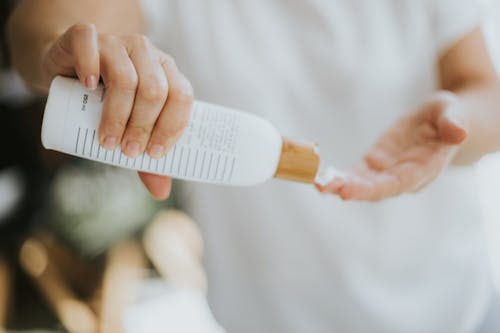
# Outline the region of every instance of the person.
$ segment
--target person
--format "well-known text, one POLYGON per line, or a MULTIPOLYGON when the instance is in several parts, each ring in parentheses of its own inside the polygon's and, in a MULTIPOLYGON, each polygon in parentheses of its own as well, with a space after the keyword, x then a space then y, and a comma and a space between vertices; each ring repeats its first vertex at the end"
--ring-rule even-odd
MULTIPOLYGON (((500 148, 500 86, 482 37, 478 3, 467 0, 385 0, 381 1, 355 0, 336 1, 300 0, 245 1, 115 0, 101 1, 25 0, 17 7, 9 21, 8 41, 13 64, 29 86, 46 91, 54 75, 76 76, 89 88, 95 88, 100 77, 107 89, 99 132, 100 143, 108 149, 120 145, 130 157, 145 151, 155 158, 164 155, 183 131, 195 98, 260 114, 275 123, 283 134, 320 141, 323 160, 346 170, 347 176, 333 179, 328 185, 315 187, 276 181, 252 188, 231 188, 196 184, 186 190, 190 213, 200 222, 206 241, 210 304, 218 320, 231 332, 473 332, 478 330, 493 296, 474 174, 471 163, 500 148)), ((170 179, 141 173, 141 179, 156 199, 168 197, 170 179)))

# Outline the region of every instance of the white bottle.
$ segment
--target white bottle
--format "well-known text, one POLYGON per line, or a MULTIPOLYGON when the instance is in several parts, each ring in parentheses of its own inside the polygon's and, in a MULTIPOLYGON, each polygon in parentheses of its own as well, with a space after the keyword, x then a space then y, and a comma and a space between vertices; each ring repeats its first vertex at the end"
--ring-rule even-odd
POLYGON ((105 91, 102 86, 93 91, 85 89, 78 80, 56 76, 51 85, 45 110, 42 128, 42 143, 45 148, 112 165, 155 174, 167 175, 180 179, 228 185, 255 185, 274 177, 309 183, 313 183, 318 170, 319 158, 316 145, 298 143, 283 139, 271 123, 257 116, 221 106, 195 101, 189 123, 182 136, 173 148, 161 159, 150 158, 146 153, 134 158, 127 158, 118 146, 114 151, 105 150, 99 143, 97 131, 101 116, 105 91))

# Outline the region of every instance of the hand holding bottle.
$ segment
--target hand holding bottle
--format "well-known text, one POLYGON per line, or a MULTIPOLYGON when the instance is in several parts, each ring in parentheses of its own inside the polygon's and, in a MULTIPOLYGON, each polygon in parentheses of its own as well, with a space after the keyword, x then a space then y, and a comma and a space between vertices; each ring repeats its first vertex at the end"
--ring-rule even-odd
MULTIPOLYGON (((43 56, 42 64, 47 84, 57 75, 76 76, 88 89, 95 89, 101 77, 106 88, 106 92, 98 134, 99 143, 105 148, 111 150, 119 146, 125 155, 132 158, 145 152, 154 158, 161 158, 169 151, 181 135, 188 122, 193 102, 193 92, 190 83, 179 70, 171 57, 159 50, 144 36, 136 34, 122 36, 98 33, 92 24, 75 24, 51 44, 43 56)), ((141 178, 148 189, 157 199, 167 198, 170 188, 170 181, 168 177, 140 173, 141 178)))

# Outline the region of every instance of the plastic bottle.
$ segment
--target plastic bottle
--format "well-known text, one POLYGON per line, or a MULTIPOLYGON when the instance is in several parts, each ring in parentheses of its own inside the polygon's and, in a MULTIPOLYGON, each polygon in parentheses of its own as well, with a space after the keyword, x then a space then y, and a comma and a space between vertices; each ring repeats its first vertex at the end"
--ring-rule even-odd
POLYGON ((45 148, 112 165, 155 174, 167 175, 180 179, 220 184, 248 186, 261 183, 273 177, 308 183, 313 183, 319 167, 319 158, 316 145, 296 142, 282 138, 276 128, 268 121, 260 117, 247 113, 216 105, 195 101, 189 123, 182 136, 173 148, 163 158, 155 159, 145 153, 135 158, 130 158, 124 155, 119 147, 112 151, 105 150, 98 142, 98 127, 101 116, 105 91, 101 84, 98 89, 91 91, 86 89, 75 79, 56 77, 51 84, 42 127, 42 143, 45 148))

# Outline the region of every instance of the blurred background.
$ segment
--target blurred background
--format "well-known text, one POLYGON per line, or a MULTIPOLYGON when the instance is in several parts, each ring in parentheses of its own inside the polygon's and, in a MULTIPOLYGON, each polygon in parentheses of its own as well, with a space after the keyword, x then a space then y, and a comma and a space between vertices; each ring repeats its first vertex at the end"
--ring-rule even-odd
MULTIPOLYGON (((173 196, 165 203, 160 204, 151 200, 133 173, 66 158, 58 154, 42 151, 39 142, 39 128, 44 99, 29 93, 15 74, 8 69, 8 61, 3 44, 0 49, 0 114, 2 153, 0 160, 0 330, 6 326, 13 331, 43 329, 55 331, 88 332, 98 329, 104 332, 116 332, 116 325, 125 327, 127 332, 152 332, 157 327, 170 327, 173 332, 223 332, 212 318, 204 297, 206 283, 201 263, 203 245, 195 223, 179 211, 181 200, 173 196)), ((485 157, 476 167, 481 190, 482 201, 495 284, 500 292, 500 153, 485 157)), ((500 71, 500 0, 484 0, 484 29, 495 63, 500 71)), ((2 28, 12 1, 3 0, 0 4, 1 22, 2 28)))
MULTIPOLYGON (((2 37, 0 53, 0 136, 2 155, 0 159, 0 332, 110 332, 158 332, 162 331, 204 333, 223 332, 212 316, 206 301, 206 278, 202 267, 203 243, 196 223, 180 211, 174 195, 162 204, 154 201, 141 184, 135 172, 126 171, 66 157, 61 154, 43 150, 40 141, 40 128, 45 98, 31 94, 24 86, 19 77, 8 68, 9 61, 2 37)), ((0 29, 3 35, 7 15, 17 1, 1 0, 0 5, 0 29)))

